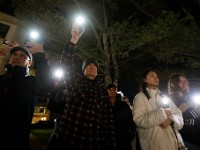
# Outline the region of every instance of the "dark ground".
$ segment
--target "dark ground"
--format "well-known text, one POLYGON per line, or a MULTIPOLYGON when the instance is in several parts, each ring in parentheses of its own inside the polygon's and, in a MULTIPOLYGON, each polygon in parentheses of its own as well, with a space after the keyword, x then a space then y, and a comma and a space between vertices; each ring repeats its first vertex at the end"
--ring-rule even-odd
POLYGON ((32 129, 30 135, 30 150, 46 150, 48 141, 53 131, 53 128, 43 128, 45 127, 41 128, 32 129))
POLYGON ((30 150, 46 150, 46 147, 47 143, 38 139, 36 136, 31 133, 30 136, 30 150))

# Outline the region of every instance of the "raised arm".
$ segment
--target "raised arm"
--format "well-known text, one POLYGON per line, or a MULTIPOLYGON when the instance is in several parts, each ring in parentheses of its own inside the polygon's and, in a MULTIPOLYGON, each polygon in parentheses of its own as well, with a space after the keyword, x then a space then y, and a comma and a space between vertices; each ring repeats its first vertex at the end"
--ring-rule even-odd
POLYGON ((67 42, 64 48, 63 53, 61 59, 62 67, 67 69, 68 72, 70 77, 76 72, 74 70, 75 68, 74 60, 75 56, 74 51, 76 47, 76 44, 82 35, 84 31, 80 32, 79 33, 79 28, 76 26, 72 26, 71 33, 71 37, 70 41, 67 42))
POLYGON ((84 32, 79 33, 79 31, 77 27, 75 26, 73 26, 71 32, 71 37, 70 41, 67 42, 64 48, 60 62, 60 63, 62 70, 66 70, 68 74, 68 79, 67 77, 68 82, 66 84, 66 79, 64 76, 64 80, 60 80, 57 86, 55 86, 55 88, 53 92, 52 92, 47 105, 49 110, 53 111, 54 112, 62 112, 66 100, 64 95, 66 95, 66 92, 63 91, 68 91, 68 87, 69 83, 71 80, 74 73, 75 73, 74 68, 74 52, 76 45, 76 44, 83 33, 84 32), (64 92, 65 94, 63 94, 64 92))
POLYGON ((52 91, 53 87, 53 80, 51 70, 50 71, 50 66, 48 65, 48 61, 45 57, 45 53, 42 51, 44 51, 43 46, 42 44, 33 42, 27 42, 27 44, 31 45, 31 48, 29 48, 29 52, 32 54, 33 60, 33 67, 35 70, 35 84, 34 91, 38 94, 44 94, 49 92, 52 91))

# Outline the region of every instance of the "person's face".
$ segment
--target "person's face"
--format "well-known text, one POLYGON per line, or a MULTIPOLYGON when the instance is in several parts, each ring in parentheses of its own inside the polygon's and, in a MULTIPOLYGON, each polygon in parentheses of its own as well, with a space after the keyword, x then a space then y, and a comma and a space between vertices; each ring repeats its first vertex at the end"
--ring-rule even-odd
POLYGON ((19 50, 17 51, 15 51, 11 56, 10 58, 9 65, 10 63, 12 67, 16 66, 29 67, 30 66, 32 61, 30 59, 23 51, 19 50))
POLYGON ((117 93, 117 89, 115 88, 109 88, 111 89, 107 89, 107 91, 109 95, 109 97, 116 97, 117 93))
POLYGON ((145 80, 144 78, 144 82, 146 82, 148 87, 152 89, 156 89, 154 88, 158 87, 159 83, 159 79, 157 74, 153 71, 150 71, 147 75, 145 80))
POLYGON ((109 88, 111 89, 107 89, 107 91, 109 95, 110 99, 109 99, 112 105, 114 105, 116 103, 117 89, 115 88, 109 88))
POLYGON ((184 91, 188 91, 189 90, 189 86, 188 81, 185 77, 181 76, 179 76, 179 81, 180 79, 179 85, 178 85, 181 90, 184 91))
POLYGON ((87 77, 88 76, 89 79, 95 79, 95 78, 97 74, 97 68, 95 64, 93 63, 90 64, 85 68, 84 73, 87 77))

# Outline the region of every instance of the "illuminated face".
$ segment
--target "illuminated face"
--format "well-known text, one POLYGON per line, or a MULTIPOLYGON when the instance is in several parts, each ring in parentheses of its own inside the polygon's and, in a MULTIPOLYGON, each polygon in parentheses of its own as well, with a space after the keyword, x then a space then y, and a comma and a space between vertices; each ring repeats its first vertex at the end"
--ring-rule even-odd
POLYGON ((111 89, 107 89, 107 91, 109 95, 110 99, 109 99, 112 105, 114 105, 115 104, 117 99, 116 100, 117 94, 117 89, 115 88, 109 88, 111 89))
POLYGON ((29 67, 30 66, 32 62, 28 56, 28 55, 23 52, 24 51, 19 50, 17 51, 16 51, 13 53, 12 54, 10 58, 9 65, 10 63, 12 67, 16 66, 29 67))
POLYGON ((152 89, 156 89, 154 88, 158 87, 159 83, 159 79, 157 74, 155 73, 157 72, 151 71, 147 74, 146 79, 144 79, 144 82, 146 82, 148 87, 152 89))
POLYGON ((185 77, 181 76, 179 76, 179 80, 180 80, 179 84, 179 88, 183 91, 188 91, 189 89, 189 85, 188 81, 185 77))
POLYGON ((92 64, 87 65, 84 71, 84 74, 90 79, 94 80, 97 74, 97 67, 94 63, 90 63, 92 64))

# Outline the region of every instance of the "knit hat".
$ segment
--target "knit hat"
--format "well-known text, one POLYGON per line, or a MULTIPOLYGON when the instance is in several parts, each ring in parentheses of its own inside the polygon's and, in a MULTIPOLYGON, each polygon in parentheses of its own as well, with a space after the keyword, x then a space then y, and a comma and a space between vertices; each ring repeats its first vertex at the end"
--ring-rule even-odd
POLYGON ((87 59, 83 61, 82 68, 82 70, 83 72, 88 65, 94 63, 92 64, 96 64, 95 65, 98 69, 98 62, 93 59, 87 59))
POLYGON ((25 48, 20 46, 17 46, 13 48, 10 50, 10 54, 11 56, 14 52, 19 51, 21 51, 25 53, 31 60, 32 58, 32 54, 28 51, 29 50, 25 48))

